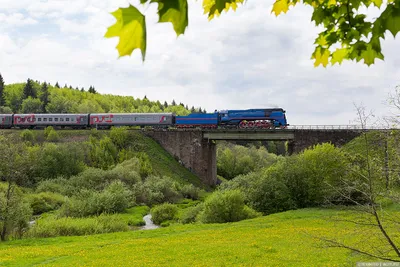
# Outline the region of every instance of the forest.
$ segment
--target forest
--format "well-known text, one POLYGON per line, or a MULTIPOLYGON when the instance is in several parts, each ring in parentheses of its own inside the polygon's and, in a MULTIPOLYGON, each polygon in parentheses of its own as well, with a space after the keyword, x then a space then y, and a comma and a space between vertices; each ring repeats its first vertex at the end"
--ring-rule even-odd
POLYGON ((88 89, 69 86, 67 84, 60 86, 57 82, 54 86, 45 82, 34 81, 29 78, 25 83, 5 84, 4 78, 0 75, 0 113, 4 114, 19 113, 118 113, 145 113, 172 112, 178 115, 185 115, 196 112, 203 113, 207 111, 199 107, 193 107, 190 108, 182 103, 177 104, 173 99, 171 103, 156 101, 149 101, 146 96, 142 99, 126 96, 104 95, 97 93, 96 89, 91 85, 88 89))

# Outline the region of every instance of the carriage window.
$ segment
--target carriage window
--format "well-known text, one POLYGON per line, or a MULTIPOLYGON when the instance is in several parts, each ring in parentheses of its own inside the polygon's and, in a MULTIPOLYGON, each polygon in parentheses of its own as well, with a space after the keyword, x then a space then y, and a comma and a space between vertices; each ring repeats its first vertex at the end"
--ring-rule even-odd
POLYGON ((52 121, 52 118, 49 118, 49 121, 52 121))
POLYGON ((2 122, 6 121, 5 120, 5 118, 2 118, 2 122))
POLYGON ((43 118, 43 121, 46 122, 47 120, 47 118, 43 118))
POLYGON ((60 122, 63 121, 65 120, 62 118, 60 118, 60 122))
POLYGON ((69 121, 69 118, 66 118, 66 121, 69 121))
POLYGON ((58 120, 58 118, 56 118, 53 120, 57 122, 58 120))
POLYGON ((74 118, 71 118, 71 121, 74 121, 74 118))
POLYGON ((38 121, 41 122, 41 118, 38 118, 38 121))
POLYGON ((32 118, 32 122, 36 122, 36 118, 32 118))

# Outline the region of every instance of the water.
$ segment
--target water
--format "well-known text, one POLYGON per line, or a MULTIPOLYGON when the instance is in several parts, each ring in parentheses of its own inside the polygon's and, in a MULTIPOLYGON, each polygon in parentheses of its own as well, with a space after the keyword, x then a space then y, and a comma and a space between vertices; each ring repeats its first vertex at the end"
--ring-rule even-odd
POLYGON ((156 229, 160 227, 160 226, 154 224, 152 220, 150 219, 152 218, 151 214, 147 214, 149 215, 145 215, 143 218, 145 222, 145 226, 141 227, 141 230, 147 230, 156 229))

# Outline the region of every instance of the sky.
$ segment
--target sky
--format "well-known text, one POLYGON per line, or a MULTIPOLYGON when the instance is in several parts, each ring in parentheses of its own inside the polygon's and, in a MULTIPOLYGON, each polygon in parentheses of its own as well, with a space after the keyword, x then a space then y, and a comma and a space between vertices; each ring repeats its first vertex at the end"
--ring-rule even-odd
MULTIPOLYGON (((69 85, 88 88, 92 84, 99 93, 132 96, 142 98, 146 95, 151 100, 171 103, 173 99, 178 103, 182 102, 190 106, 200 106, 210 112, 215 110, 281 107, 285 109, 288 123, 292 125, 339 125, 355 124, 356 115, 354 104, 363 105, 378 117, 387 115, 389 111, 384 102, 400 83, 400 54, 398 50, 400 40, 388 34, 382 45, 385 61, 378 60, 375 64, 369 67, 362 63, 348 62, 326 68, 315 68, 310 58, 314 48, 314 42, 319 30, 311 20, 311 8, 299 4, 286 14, 276 17, 271 12, 273 0, 252 0, 241 6, 235 12, 231 11, 209 21, 203 13, 201 1, 189 0, 189 25, 184 35, 176 36, 171 23, 157 23, 157 4, 140 6, 140 10, 146 15, 147 29, 147 46, 146 61, 142 63, 140 50, 135 50, 131 56, 118 58, 116 47, 119 38, 104 38, 105 31, 116 21, 110 13, 121 7, 126 7, 130 4, 137 6, 139 1, 114 0, 0 0, 0 72, 7 83, 24 82, 29 78, 36 80, 69 85)), ((369 14, 374 15, 377 10, 369 10, 369 14)))

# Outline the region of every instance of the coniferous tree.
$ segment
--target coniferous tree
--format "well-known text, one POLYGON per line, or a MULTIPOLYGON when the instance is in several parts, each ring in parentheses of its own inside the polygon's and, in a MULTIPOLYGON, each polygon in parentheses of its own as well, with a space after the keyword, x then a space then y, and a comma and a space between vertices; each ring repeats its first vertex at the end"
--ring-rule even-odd
POLYGON ((59 83, 57 81, 55 85, 56 88, 60 88, 59 83))
POLYGON ((168 106, 168 104, 165 100, 164 104, 164 108, 167 108, 168 106))
POLYGON ((33 82, 32 80, 28 78, 27 82, 23 90, 23 99, 25 99, 29 97, 29 96, 33 98, 36 98, 36 94, 33 87, 33 82))
POLYGON ((64 89, 68 88, 67 84, 65 82, 64 89))
POLYGON ((172 106, 176 106, 176 103, 174 99, 173 100, 171 104, 172 106))
POLYGON ((85 92, 84 87, 82 87, 80 91, 83 92, 85 92))
POLYGON ((46 112, 47 112, 46 109, 47 103, 48 105, 49 99, 48 101, 49 95, 48 86, 46 82, 42 85, 41 91, 42 89, 42 95, 41 93, 40 99, 43 104, 43 111, 46 112))
POLYGON ((147 96, 145 95, 143 99, 146 99, 147 101, 147 96))
POLYGON ((199 111, 199 113, 202 113, 202 110, 200 106, 199 111))
POLYGON ((95 88, 93 87, 95 86, 90 86, 88 92, 91 93, 95 94, 96 92, 95 88))
POLYGON ((73 89, 73 88, 70 84, 69 89, 73 89))
POLYGON ((1 74, 0 75, 0 106, 5 106, 5 98, 4 91, 5 85, 4 80, 1 74))
POLYGON ((186 105, 185 108, 187 110, 189 110, 188 105, 186 105))
POLYGON ((190 113, 195 113, 196 111, 194 107, 195 106, 192 106, 190 111, 192 112, 190 113))

